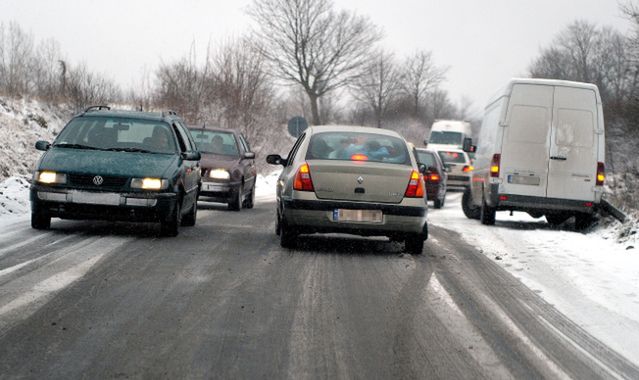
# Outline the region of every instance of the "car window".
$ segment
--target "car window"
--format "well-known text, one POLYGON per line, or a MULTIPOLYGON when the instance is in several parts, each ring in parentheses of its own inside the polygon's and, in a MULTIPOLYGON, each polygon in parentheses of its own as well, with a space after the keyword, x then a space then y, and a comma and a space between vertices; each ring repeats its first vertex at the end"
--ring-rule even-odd
POLYGON ((438 153, 440 157, 445 164, 448 163, 466 163, 466 158, 464 154, 460 152, 450 151, 439 151, 438 153))
POLYGON ((251 150, 250 146, 246 140, 243 135, 240 135, 239 139, 246 152, 251 152, 251 150))
POLYGON ((217 131, 200 129, 190 129, 191 136, 192 136, 199 151, 205 153, 232 156, 239 156, 239 152, 235 136, 232 132, 217 131))
POLYGON ((423 164, 427 167, 438 167, 437 162, 434 154, 430 152, 426 152, 417 150, 417 161, 422 164, 423 164))
POLYGON ((358 132, 338 132, 325 132, 316 134, 312 136, 306 158, 311 159, 334 160, 351 160, 381 162, 397 164, 411 164, 406 145, 400 138, 381 134, 358 132))
POLYGON ((178 122, 176 124, 180 133, 180 135, 185 143, 188 151, 196 151, 197 149, 196 145, 187 129, 182 123, 178 122))
POLYGON ((56 139, 53 145, 61 145, 74 144, 99 149, 145 150, 155 153, 176 153, 175 137, 169 125, 164 122, 149 120, 130 118, 95 116, 93 117, 82 117, 74 119, 64 128, 56 139))

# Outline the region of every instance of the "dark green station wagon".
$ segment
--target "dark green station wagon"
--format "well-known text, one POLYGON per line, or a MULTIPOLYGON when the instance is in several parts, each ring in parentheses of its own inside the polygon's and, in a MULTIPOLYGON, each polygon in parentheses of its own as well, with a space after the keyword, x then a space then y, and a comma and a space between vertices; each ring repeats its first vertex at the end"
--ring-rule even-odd
POLYGON ((105 106, 95 106, 74 117, 63 129, 52 144, 42 140, 36 143, 36 149, 45 151, 36 166, 31 187, 31 224, 34 229, 49 229, 52 216, 64 219, 94 219, 151 222, 160 222, 162 235, 177 236, 180 225, 191 226, 196 223, 198 194, 201 184, 199 161, 201 157, 190 134, 177 114, 171 111, 160 113, 112 110, 105 106))

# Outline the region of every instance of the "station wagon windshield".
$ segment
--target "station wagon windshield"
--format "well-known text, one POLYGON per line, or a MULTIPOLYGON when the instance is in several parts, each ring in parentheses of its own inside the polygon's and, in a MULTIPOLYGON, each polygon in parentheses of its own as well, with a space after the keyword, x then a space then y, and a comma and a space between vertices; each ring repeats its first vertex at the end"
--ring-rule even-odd
POLYGON ((401 139, 391 136, 368 133, 346 132, 325 132, 316 134, 311 139, 306 158, 311 159, 336 160, 366 161, 392 163, 395 164, 410 164, 405 143, 401 139))
POLYGON ((111 150, 115 151, 161 153, 169 154, 176 152, 176 145, 174 136, 169 125, 163 122, 157 121, 126 118, 94 116, 90 117, 80 117, 73 120, 65 127, 55 141, 53 146, 82 149, 111 150))

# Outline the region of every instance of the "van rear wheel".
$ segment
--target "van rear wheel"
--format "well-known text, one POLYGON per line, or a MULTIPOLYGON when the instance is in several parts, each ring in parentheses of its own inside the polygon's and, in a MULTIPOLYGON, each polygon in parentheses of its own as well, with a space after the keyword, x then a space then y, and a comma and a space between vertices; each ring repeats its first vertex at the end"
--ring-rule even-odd
POLYGON ((559 225, 566 221, 570 216, 571 215, 561 214, 546 214, 545 216, 547 221, 550 225, 555 226, 559 225))
POLYGON ((591 214, 583 213, 579 213, 575 215, 575 229, 578 231, 582 231, 587 229, 592 226, 595 221, 596 221, 595 217, 591 214))
POLYGON ((487 225, 493 225, 495 224, 496 214, 496 208, 488 206, 486 203, 485 199, 482 199, 482 205, 480 211, 480 219, 482 224, 487 225))
POLYGON ((480 219, 480 208, 473 205, 472 203, 472 199, 471 195, 470 188, 465 188, 462 198, 462 209, 466 217, 470 219, 476 219, 476 220, 480 219))

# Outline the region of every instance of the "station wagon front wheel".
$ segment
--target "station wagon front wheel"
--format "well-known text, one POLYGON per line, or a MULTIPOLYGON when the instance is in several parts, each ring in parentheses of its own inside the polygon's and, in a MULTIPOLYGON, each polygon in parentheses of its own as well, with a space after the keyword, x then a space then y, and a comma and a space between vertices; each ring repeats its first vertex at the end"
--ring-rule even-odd
POLYGON ((161 235, 164 236, 174 237, 178 235, 182 217, 181 212, 181 200, 179 199, 177 200, 174 212, 168 220, 161 221, 161 235))
POLYGON ((41 230, 45 230, 50 228, 51 218, 50 216, 44 213, 40 212, 35 212, 31 214, 31 225, 33 229, 41 230))

